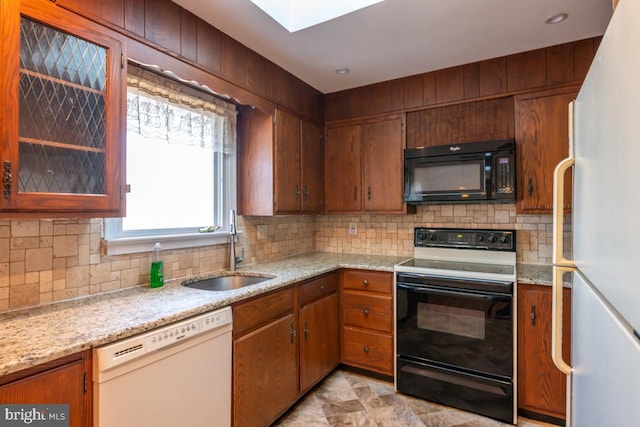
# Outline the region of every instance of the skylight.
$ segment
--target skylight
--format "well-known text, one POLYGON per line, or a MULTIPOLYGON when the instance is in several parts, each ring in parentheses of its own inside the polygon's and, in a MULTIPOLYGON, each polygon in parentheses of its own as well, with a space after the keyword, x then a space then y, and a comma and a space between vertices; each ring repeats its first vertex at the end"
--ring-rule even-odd
POLYGON ((324 0, 320 1, 314 0, 250 0, 282 26, 290 32, 298 31, 339 17, 380 2, 384 0, 324 0))

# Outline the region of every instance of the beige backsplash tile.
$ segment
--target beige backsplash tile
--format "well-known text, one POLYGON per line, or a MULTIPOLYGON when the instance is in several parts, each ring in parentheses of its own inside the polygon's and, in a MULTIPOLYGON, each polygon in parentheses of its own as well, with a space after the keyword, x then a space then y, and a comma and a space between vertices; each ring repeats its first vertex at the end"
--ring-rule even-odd
MULTIPOLYGON (((316 251, 409 256, 413 253, 413 230, 415 226, 475 228, 512 228, 517 230, 517 262, 532 264, 547 264, 551 262, 552 238, 552 215, 517 215, 513 204, 466 204, 462 205, 435 205, 419 206, 415 215, 335 215, 264 217, 239 217, 238 256, 244 256, 243 265, 316 251), (352 235, 348 232, 350 224, 356 225, 356 233, 352 235)), ((101 219, 76 219, 72 220, 0 220, 0 311, 47 303, 134 286, 147 285, 150 253, 114 256, 101 255, 101 219)), ((207 247, 163 252, 166 279, 180 279, 228 268, 228 244, 207 247)), ((565 235, 565 246, 570 245, 570 234, 565 235)))

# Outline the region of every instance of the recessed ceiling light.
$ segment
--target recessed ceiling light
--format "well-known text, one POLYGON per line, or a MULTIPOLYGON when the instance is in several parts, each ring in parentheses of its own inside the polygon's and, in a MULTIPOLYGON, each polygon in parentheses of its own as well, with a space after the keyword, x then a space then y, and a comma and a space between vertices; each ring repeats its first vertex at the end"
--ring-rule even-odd
POLYGON ((340 75, 345 75, 349 73, 350 71, 350 69, 345 67, 341 68, 339 68, 335 70, 336 73, 340 75))
POLYGON ((250 0, 256 5, 291 33, 324 22, 328 21, 380 2, 384 0, 351 0, 347 1, 341 0, 306 1, 294 0, 250 0))
POLYGON ((559 13, 545 19, 545 24, 554 24, 562 22, 567 19, 568 15, 567 13, 559 13))

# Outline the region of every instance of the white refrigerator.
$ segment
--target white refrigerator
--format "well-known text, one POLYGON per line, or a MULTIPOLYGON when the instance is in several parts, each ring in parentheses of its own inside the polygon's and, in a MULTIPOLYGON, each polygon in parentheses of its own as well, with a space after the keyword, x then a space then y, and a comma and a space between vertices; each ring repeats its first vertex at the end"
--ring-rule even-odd
POLYGON ((555 172, 554 251, 553 359, 556 365, 568 375, 568 424, 577 427, 640 427, 640 0, 621 0, 610 22, 582 88, 570 109, 572 135, 569 139, 570 158, 560 163, 555 172), (563 361, 561 353, 562 280, 572 275, 572 355, 570 361, 563 361), (563 171, 570 168, 573 172, 572 255, 565 259, 563 244, 563 171))

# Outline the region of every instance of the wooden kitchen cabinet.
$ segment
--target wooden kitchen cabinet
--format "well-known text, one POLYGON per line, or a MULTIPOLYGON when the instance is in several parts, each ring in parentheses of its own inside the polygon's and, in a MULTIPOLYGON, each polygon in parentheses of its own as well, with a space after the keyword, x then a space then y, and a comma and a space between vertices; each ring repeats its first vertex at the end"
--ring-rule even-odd
POLYGON ((514 115, 513 96, 494 99, 462 103, 410 112, 407 113, 407 148, 429 147, 443 145, 457 144, 476 141, 497 140, 509 139, 514 137, 514 115))
MULTIPOLYGON (((577 97, 578 87, 572 87, 515 96, 515 119, 517 170, 517 213, 551 213, 553 206, 553 172, 557 164, 568 156, 569 127, 568 120, 568 104, 577 97)), ((565 179, 565 210, 570 209, 572 179, 565 179)))
POLYGON ((276 108, 273 116, 253 108, 242 109, 240 116, 240 142, 238 148, 238 211, 244 215, 266 215, 312 213, 322 213, 324 201, 324 170, 322 136, 321 128, 313 123, 276 108))
POLYGON ((404 114, 397 114, 380 118, 344 124, 328 126, 326 130, 325 151, 326 166, 325 171, 326 205, 327 213, 373 212, 378 213, 406 213, 406 206, 403 200, 403 150, 405 146, 404 127, 404 114))
POLYGON ((392 295, 393 273, 387 272, 347 269, 341 271, 341 306, 342 360, 344 364, 391 376, 393 375, 393 299, 392 295))
MULTIPOLYGON (((519 284, 518 289, 518 407, 526 416, 540 418, 540 415, 553 418, 541 419, 548 421, 558 421, 566 418, 566 376, 557 369, 551 358, 551 323, 552 301, 551 287, 547 286, 519 284)), ((563 330, 563 356, 565 360, 570 361, 571 335, 571 290, 565 287, 564 291, 563 330)))
POLYGON ((65 357, 36 367, 0 378, 0 402, 4 404, 69 404, 69 425, 73 427, 83 426, 88 427, 92 426, 91 359, 91 350, 65 357))
POLYGON ((52 3, 33 0, 3 2, 2 26, 2 55, 0 89, 4 102, 1 121, 2 194, 0 198, 0 210, 9 217, 46 213, 56 216, 66 215, 124 216, 124 104, 125 94, 124 43, 118 34, 56 6, 52 3))
POLYGON ((298 396, 298 349, 297 328, 294 310, 294 288, 288 288, 233 306, 234 329, 233 354, 233 425, 238 426, 266 426, 272 423, 294 403, 298 396))
POLYGON ((340 363, 337 281, 336 273, 332 273, 306 282, 299 286, 300 309, 299 314, 299 324, 302 329, 300 339, 300 392, 304 393, 317 383, 333 370, 340 363))

